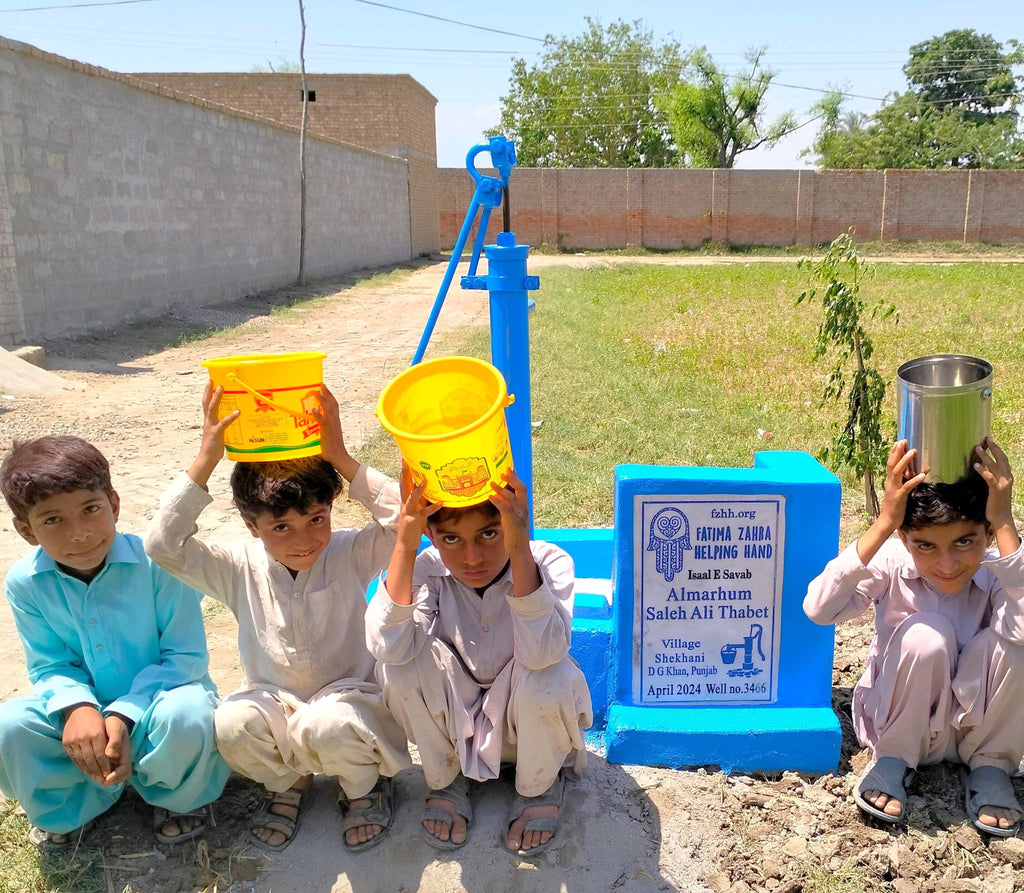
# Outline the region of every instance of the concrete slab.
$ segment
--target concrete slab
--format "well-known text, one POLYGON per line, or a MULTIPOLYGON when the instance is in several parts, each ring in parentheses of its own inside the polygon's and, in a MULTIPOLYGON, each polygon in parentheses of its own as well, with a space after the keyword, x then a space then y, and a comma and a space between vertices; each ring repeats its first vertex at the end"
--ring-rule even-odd
POLYGON ((49 396, 82 389, 83 385, 67 381, 48 371, 40 368, 0 347, 0 393, 16 396, 49 396))

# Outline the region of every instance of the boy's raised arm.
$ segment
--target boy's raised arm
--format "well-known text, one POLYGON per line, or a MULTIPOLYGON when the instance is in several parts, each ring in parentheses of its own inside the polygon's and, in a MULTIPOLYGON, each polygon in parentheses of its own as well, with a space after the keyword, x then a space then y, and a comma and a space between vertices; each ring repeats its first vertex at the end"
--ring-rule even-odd
POLYGON ((867 565, 883 544, 903 524, 909 492, 925 480, 927 469, 911 477, 905 477, 910 465, 917 453, 916 449, 907 449, 908 440, 898 440, 892 447, 886 463, 886 474, 883 497, 879 515, 857 542, 857 553, 862 563, 867 565))
POLYGON ((347 481, 351 482, 359 468, 360 463, 351 456, 345 444, 340 418, 339 403, 326 385, 321 385, 319 396, 321 409, 312 408, 312 413, 320 425, 321 451, 323 458, 330 462, 347 481))
POLYGON ((208 381, 205 388, 202 402, 204 419, 200 449, 188 472, 189 477, 199 486, 206 490, 211 475, 225 454, 224 431, 239 417, 239 411, 234 411, 223 419, 218 419, 218 412, 223 390, 220 386, 214 388, 212 381, 208 381))
POLYGON ((1012 515, 1012 488, 1013 478, 1008 458, 991 436, 987 436, 983 442, 975 448, 976 461, 973 466, 988 484, 988 496, 986 506, 986 516, 995 539, 1001 557, 1006 557, 1013 554, 1020 548, 1021 540, 1012 515))
POLYGON ((422 497, 427 484, 425 480, 416 486, 404 501, 398 525, 398 535, 387 570, 385 581, 385 588, 392 601, 398 605, 411 605, 413 598, 412 584, 415 562, 428 518, 440 509, 442 505, 430 503, 422 497))

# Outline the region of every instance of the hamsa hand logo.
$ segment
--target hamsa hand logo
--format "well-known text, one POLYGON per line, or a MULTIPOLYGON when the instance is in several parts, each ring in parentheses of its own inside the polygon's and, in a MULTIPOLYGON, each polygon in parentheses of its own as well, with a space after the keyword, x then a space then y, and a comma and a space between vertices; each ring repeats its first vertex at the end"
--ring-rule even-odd
POLYGON ((651 520, 647 551, 654 551, 656 570, 663 575, 666 582, 671 582, 683 567, 684 553, 691 549, 688 519, 684 513, 673 507, 666 507, 657 512, 651 520))

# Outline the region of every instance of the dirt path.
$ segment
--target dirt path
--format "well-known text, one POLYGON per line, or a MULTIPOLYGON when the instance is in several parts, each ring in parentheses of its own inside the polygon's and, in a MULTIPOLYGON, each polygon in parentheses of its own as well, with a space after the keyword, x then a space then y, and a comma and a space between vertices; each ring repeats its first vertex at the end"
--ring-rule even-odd
MULTIPOLYGON (((965 822, 959 781, 942 767, 923 772, 909 804, 910 830, 902 836, 863 824, 850 802, 851 768, 861 769, 867 756, 854 743, 846 722, 840 775, 817 778, 790 773, 770 779, 610 765, 594 752, 584 780, 566 792, 564 843, 535 867, 507 856, 497 846, 507 807, 508 785, 491 784, 478 791, 470 846, 450 857, 440 856, 416 835, 425 784, 416 768, 399 776, 395 831, 372 855, 350 856, 341 851, 334 786, 320 779, 297 840, 286 852, 271 859, 245 846, 244 820, 258 793, 235 781, 218 809, 218 828, 208 834, 206 849, 154 850, 145 808, 129 799, 93 831, 93 841, 103 845, 108 888, 143 893, 199 889, 286 893, 290 891, 450 891, 488 887, 503 891, 714 891, 718 893, 796 893, 803 890, 981 891, 1007 893, 1024 883, 1024 841, 1014 840, 987 847, 965 822)), ((425 262, 401 279, 341 280, 178 316, 105 336, 49 344, 48 367, 83 389, 61 396, 13 399, 0 394, 0 444, 45 433, 74 433, 94 441, 110 459, 122 501, 121 530, 142 531, 169 479, 190 462, 198 445, 204 358, 229 354, 314 349, 326 352, 325 379, 339 397, 347 442, 355 450, 379 429, 373 412, 381 387, 408 364, 443 273, 444 262, 425 262), (184 331, 242 323, 242 328, 163 350, 184 331), (271 316, 273 308, 316 295, 311 303, 271 316)), ((212 672, 223 693, 239 682, 233 619, 222 610, 207 613, 212 672)), ((869 628, 850 626, 838 630, 834 680, 837 710, 848 712, 849 691, 860 671, 869 628)), ((28 693, 21 648, 5 600, 0 611, 0 700, 28 693)), ((210 485, 217 501, 201 518, 202 535, 215 541, 248 535, 227 501, 228 461, 221 464, 210 485)), ((456 284, 448 298, 437 332, 486 322, 486 293, 462 291, 456 284)), ((530 259, 531 273, 553 266, 624 262, 707 264, 709 258, 535 256, 530 259)), ((27 549, 0 512, 0 573, 27 549)), ((728 263, 762 262, 761 258, 723 258, 728 263)), ((794 258, 764 259, 793 264, 794 258)))

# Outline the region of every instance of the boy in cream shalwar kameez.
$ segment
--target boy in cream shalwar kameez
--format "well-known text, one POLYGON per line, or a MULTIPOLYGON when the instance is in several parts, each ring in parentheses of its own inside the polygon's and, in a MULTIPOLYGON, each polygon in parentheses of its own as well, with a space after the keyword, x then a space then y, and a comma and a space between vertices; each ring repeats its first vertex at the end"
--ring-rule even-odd
POLYGON ((506 846, 523 854, 539 853, 555 836, 565 767, 578 774, 585 762, 583 730, 592 723, 591 701, 585 678, 569 655, 573 602, 574 570, 571 558, 556 545, 529 541, 529 512, 524 483, 510 473, 506 489, 497 488, 489 503, 454 510, 425 503, 422 484, 411 493, 403 508, 399 537, 385 580, 372 599, 366 618, 367 644, 378 661, 387 704, 417 747, 429 788, 423 822, 425 840, 442 849, 463 845, 471 818, 467 778, 482 781, 497 778, 502 764, 514 763, 517 797, 510 813, 506 846), (416 556, 424 529, 434 546, 416 556))
POLYGON ((253 842, 272 850, 284 849, 294 836, 310 776, 320 773, 339 779, 347 849, 360 849, 378 842, 391 817, 391 776, 411 764, 404 735, 384 705, 366 644, 363 624, 368 584, 378 575, 393 550, 400 500, 396 482, 352 459, 344 446, 336 401, 325 387, 321 392, 322 412, 314 412, 321 426, 323 458, 277 463, 238 463, 231 478, 235 501, 255 540, 218 545, 206 544, 195 538, 197 517, 212 500, 205 486, 224 451, 223 432, 237 414, 217 420, 220 393, 208 387, 204 399, 205 422, 202 447, 194 464, 171 484, 147 533, 146 549, 155 562, 209 596, 228 605, 239 622, 238 647, 246 684, 224 700, 215 715, 218 748, 232 769, 265 785, 268 799, 252 821, 253 842), (350 481, 350 493, 375 519, 361 530, 330 530, 331 501, 342 489, 336 471, 350 481), (272 506, 261 510, 258 494, 272 464, 284 466, 284 477, 298 492, 283 492, 272 506), (291 477, 288 468, 320 463, 312 472, 291 477), (325 493, 315 494, 311 482, 328 473, 325 493))

